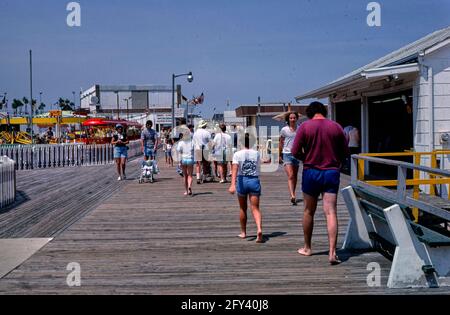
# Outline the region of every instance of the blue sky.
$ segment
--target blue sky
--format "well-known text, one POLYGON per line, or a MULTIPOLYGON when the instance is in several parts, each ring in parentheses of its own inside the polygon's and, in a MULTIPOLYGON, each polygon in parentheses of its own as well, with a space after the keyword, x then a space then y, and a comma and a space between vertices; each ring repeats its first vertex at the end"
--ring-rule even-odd
POLYGON ((183 93, 188 97, 205 93, 205 104, 199 108, 204 114, 211 115, 213 107, 223 111, 229 98, 232 107, 256 102, 258 95, 265 101, 294 101, 295 96, 316 88, 369 62, 434 31, 450 25, 450 0, 391 0, 379 1, 382 11, 382 27, 368 27, 366 6, 371 1, 353 0, 328 1, 322 0, 133 0, 126 1, 112 0, 80 0, 82 27, 69 28, 66 23, 68 0, 0 0, 0 93, 7 92, 9 100, 29 95, 28 70, 28 51, 32 48, 34 56, 34 95, 43 90, 43 101, 48 104, 55 102, 60 96, 71 99, 73 92, 98 84, 146 84, 171 85, 171 74, 193 71, 196 80, 190 85, 181 77, 177 82, 183 84, 183 93))

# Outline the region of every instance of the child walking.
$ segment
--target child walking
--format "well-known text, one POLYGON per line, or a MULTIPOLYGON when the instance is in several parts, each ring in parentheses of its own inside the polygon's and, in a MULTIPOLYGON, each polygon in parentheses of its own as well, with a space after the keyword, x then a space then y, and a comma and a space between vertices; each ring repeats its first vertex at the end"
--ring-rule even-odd
POLYGON ((177 152, 179 157, 181 157, 181 165, 183 173, 185 190, 184 196, 188 195, 193 196, 192 187, 193 178, 192 176, 193 172, 194 160, 194 147, 189 129, 183 127, 183 135, 182 139, 178 142, 177 147, 177 152))
POLYGON ((260 156, 258 152, 252 148, 251 141, 251 137, 249 133, 245 133, 244 138, 244 149, 237 152, 233 155, 232 176, 231 185, 228 191, 232 194, 237 192, 240 209, 240 216, 241 234, 238 234, 240 238, 245 239, 247 236, 246 225, 247 227, 247 210, 248 206, 247 201, 247 197, 250 201, 252 213, 257 227, 257 234, 256 243, 263 243, 264 241, 262 229, 262 217, 259 206, 261 191, 261 186, 259 178, 260 162, 260 156))

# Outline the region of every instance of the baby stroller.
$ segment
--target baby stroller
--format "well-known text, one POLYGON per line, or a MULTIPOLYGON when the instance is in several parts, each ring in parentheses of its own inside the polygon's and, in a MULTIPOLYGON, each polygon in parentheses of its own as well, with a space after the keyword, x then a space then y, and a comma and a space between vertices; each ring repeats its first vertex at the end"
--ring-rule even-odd
POLYGON ((141 173, 139 179, 139 183, 141 184, 145 182, 149 183, 147 182, 153 183, 155 180, 154 174, 155 175, 158 173, 156 163, 154 160, 150 160, 146 161, 143 161, 142 164, 141 173))
POLYGON ((208 183, 215 182, 215 178, 213 166, 213 162, 207 161, 203 161, 202 164, 201 173, 202 171, 201 178, 201 183, 208 183))

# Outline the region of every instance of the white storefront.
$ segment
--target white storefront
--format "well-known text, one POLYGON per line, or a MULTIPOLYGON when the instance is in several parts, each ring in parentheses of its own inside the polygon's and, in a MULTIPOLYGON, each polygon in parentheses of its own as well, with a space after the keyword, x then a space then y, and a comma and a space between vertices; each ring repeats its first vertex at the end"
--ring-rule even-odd
MULTIPOLYGON (((297 101, 313 98, 321 99, 328 98, 330 106, 331 118, 344 125, 355 124, 361 129, 361 152, 383 152, 383 143, 386 152, 409 150, 423 152, 450 148, 448 137, 450 133, 450 26, 448 28, 435 32, 381 58, 323 87, 296 97, 297 101)), ((447 157, 441 161, 442 168, 450 169, 450 162, 447 157)), ((422 164, 430 164, 424 160, 422 164)))

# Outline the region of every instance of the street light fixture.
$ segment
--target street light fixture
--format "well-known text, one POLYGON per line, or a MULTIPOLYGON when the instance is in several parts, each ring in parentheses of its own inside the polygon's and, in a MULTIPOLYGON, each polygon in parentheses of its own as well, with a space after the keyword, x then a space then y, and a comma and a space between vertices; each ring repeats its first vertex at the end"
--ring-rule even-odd
POLYGON ((175 122, 175 79, 179 77, 186 76, 187 76, 187 81, 190 83, 192 83, 194 79, 192 72, 188 72, 190 73, 181 74, 177 74, 179 75, 173 74, 172 77, 172 132, 175 132, 176 123, 175 122))

